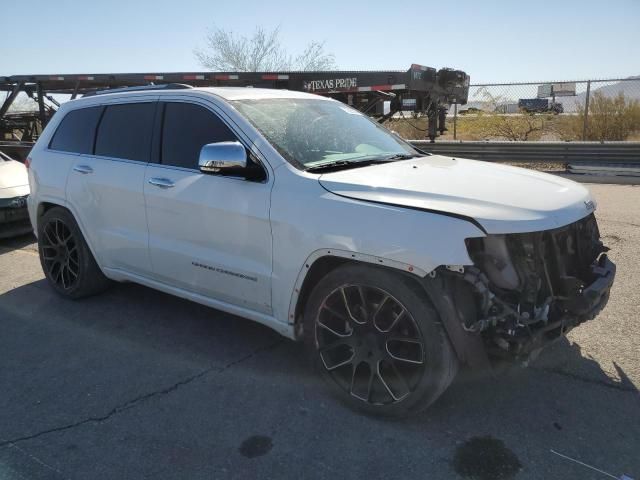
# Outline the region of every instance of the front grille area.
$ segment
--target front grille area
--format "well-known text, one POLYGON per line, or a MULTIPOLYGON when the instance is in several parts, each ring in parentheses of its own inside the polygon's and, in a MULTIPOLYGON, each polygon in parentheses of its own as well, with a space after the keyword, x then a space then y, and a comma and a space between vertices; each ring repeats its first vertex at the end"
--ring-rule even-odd
POLYGON ((465 269, 465 281, 472 286, 477 303, 477 316, 471 323, 466 317, 464 328, 468 331, 481 333, 489 352, 502 356, 515 356, 526 355, 544 342, 563 334, 576 325, 594 316, 606 303, 615 273, 615 266, 604 253, 608 250, 601 241, 595 216, 591 214, 581 220, 560 228, 539 232, 493 236, 468 242, 469 252, 475 266, 465 269))
POLYGON ((541 232, 508 235, 507 240, 511 257, 522 281, 522 286, 519 297, 521 310, 532 307, 550 297, 561 302, 580 293, 583 288, 595 279, 591 267, 601 254, 608 249, 602 244, 595 216, 591 215, 567 226, 541 232))
POLYGON ((545 249, 554 272, 553 278, 575 277, 587 281, 591 280, 590 266, 605 249, 601 241, 595 216, 591 214, 586 218, 562 228, 546 232, 544 236, 545 249))

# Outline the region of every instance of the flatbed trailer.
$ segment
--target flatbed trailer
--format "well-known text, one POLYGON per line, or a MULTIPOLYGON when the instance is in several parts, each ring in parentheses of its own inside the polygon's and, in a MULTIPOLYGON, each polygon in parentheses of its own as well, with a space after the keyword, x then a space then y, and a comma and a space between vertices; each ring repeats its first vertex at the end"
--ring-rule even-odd
POLYGON ((6 96, 0 105, 0 142, 31 142, 35 140, 59 105, 53 94, 67 94, 72 98, 104 90, 127 87, 179 83, 197 87, 216 86, 229 86, 285 89, 308 92, 331 97, 350 105, 382 122, 398 112, 405 111, 422 114, 428 118, 427 137, 433 142, 437 136, 445 131, 445 116, 452 103, 466 104, 469 90, 469 75, 462 71, 446 68, 438 69, 414 64, 406 71, 346 71, 288 72, 198 72, 44 75, 26 75, 0 76, 0 92, 6 92, 6 96), (22 91, 37 102, 39 110, 32 112, 10 112, 9 107, 22 91))

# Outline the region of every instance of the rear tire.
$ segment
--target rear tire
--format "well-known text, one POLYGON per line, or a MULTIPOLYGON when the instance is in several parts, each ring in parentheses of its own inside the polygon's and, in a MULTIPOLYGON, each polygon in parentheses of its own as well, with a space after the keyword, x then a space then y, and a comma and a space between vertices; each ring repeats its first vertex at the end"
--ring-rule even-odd
POLYGON ((38 248, 41 264, 46 277, 50 284, 57 293, 67 298, 77 299, 100 293, 110 286, 111 281, 104 276, 96 262, 72 214, 66 209, 59 207, 54 207, 46 212, 38 221, 38 248))
POLYGON ((313 364, 337 396, 351 407, 369 413, 388 416, 402 416, 422 410, 432 404, 447 388, 457 372, 458 362, 436 310, 418 283, 400 273, 362 265, 344 265, 332 271, 319 281, 311 294, 304 313, 304 330, 305 342, 313 364))

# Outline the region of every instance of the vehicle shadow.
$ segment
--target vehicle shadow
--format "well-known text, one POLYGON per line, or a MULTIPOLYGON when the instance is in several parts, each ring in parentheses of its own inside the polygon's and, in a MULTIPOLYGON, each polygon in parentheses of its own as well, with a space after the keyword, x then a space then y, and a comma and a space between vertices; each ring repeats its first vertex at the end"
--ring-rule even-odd
POLYGON ((13 237, 5 238, 0 238, 0 255, 16 250, 27 248, 37 250, 36 241, 37 241, 35 237, 32 233, 27 234, 13 237))
MULTIPOLYGON (((265 374, 274 373, 270 369, 281 364, 300 365, 300 359, 304 354, 304 345, 284 338, 265 326, 242 318, 136 284, 128 283, 116 284, 105 293, 77 301, 68 300, 57 296, 44 279, 17 288, 0 295, 0 306, 8 303, 18 305, 32 296, 35 288, 47 304, 46 313, 40 320, 55 328, 55 320, 62 319, 65 323, 64 328, 76 328, 91 329, 97 335, 111 335, 122 341, 138 343, 146 346, 178 348, 184 353, 199 356, 202 361, 217 360, 222 345, 248 343, 247 347, 253 346, 257 338, 260 344, 282 344, 272 355, 281 357, 282 362, 259 364, 253 367, 243 366, 237 368, 263 368, 265 374)), ((543 350, 539 357, 527 368, 521 365, 513 365, 490 371, 478 371, 462 367, 454 384, 454 388, 482 388, 483 383, 510 383, 526 377, 532 372, 565 377, 601 385, 623 391, 639 392, 637 387, 620 366, 613 362, 618 378, 607 373, 597 361, 583 354, 581 346, 563 337, 543 350)), ((279 375, 306 376, 311 373, 305 368, 278 372, 279 375)), ((33 237, 26 236, 12 241, 13 248, 31 244, 33 237)), ((0 243, 0 248, 12 248, 4 243, 0 243)))
MULTIPOLYGON (((115 362, 110 352, 94 352, 101 345, 124 345, 133 352, 152 352, 156 356, 148 368, 155 368, 156 358, 170 359, 172 365, 186 364, 197 371, 229 372, 223 377, 202 378, 197 390, 202 397, 230 395, 235 399, 220 410, 250 412, 246 421, 260 423, 277 415, 280 430, 303 429, 310 422, 320 422, 331 426, 332 438, 354 443, 359 426, 399 444, 437 442, 440 448, 437 460, 464 477, 467 471, 482 471, 491 455, 480 460, 478 465, 455 466, 454 458, 467 441, 477 442, 479 438, 498 443, 504 449, 495 454, 498 471, 505 467, 499 460, 508 457, 511 467, 521 464, 512 460, 517 453, 523 466, 550 465, 560 470, 547 478, 592 478, 569 474, 565 463, 548 452, 552 448, 577 458, 597 457, 606 466, 617 460, 615 467, 628 472, 633 465, 640 426, 637 387, 619 366, 618 378, 613 378, 594 360, 586 356, 579 345, 562 339, 529 368, 511 368, 500 374, 463 370, 442 397, 426 411, 408 418, 392 420, 364 416, 349 409, 334 399, 306 363, 303 345, 285 339, 262 325, 134 284, 118 284, 103 294, 79 301, 69 301, 54 294, 43 279, 0 294, 0 312, 17 312, 18 321, 8 330, 21 337, 24 344, 15 349, 46 350, 52 358, 55 349, 65 349, 65 357, 85 354, 81 344, 49 342, 49 338, 72 337, 78 331, 95 342, 91 355, 99 355, 86 364, 115 362), (44 332, 42 341, 33 338, 34 328, 44 332), (280 419, 278 411, 284 401, 287 406, 280 419)), ((126 391, 141 373, 129 361, 111 387, 126 391)), ((26 374, 12 376, 12 390, 29 389, 29 365, 20 363, 26 374)), ((180 428, 197 430, 200 426, 195 423, 180 428)), ((0 358, 3 363, 11 352, 5 352, 0 358)), ((168 374, 149 372, 149 376, 168 374)), ((0 318, 0 326, 8 320, 0 318)), ((505 475, 492 478, 513 478, 505 475)))
POLYGON ((639 393, 638 387, 618 363, 612 361, 613 371, 603 369, 601 365, 587 353, 583 353, 583 349, 578 343, 569 341, 565 336, 543 350, 542 355, 533 362, 531 368, 557 375, 562 375, 587 382, 598 383, 604 386, 630 392, 639 393))

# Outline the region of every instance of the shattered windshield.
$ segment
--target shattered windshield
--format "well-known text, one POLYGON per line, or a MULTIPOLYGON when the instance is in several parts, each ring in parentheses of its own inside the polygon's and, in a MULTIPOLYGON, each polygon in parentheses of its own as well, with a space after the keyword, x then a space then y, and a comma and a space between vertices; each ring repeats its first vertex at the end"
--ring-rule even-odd
POLYGON ((393 161, 420 155, 416 150, 358 111, 339 102, 321 99, 306 99, 279 98, 275 99, 243 100, 233 101, 234 105, 266 138, 288 161, 305 169, 312 169, 324 165, 354 163, 375 160, 393 161))

